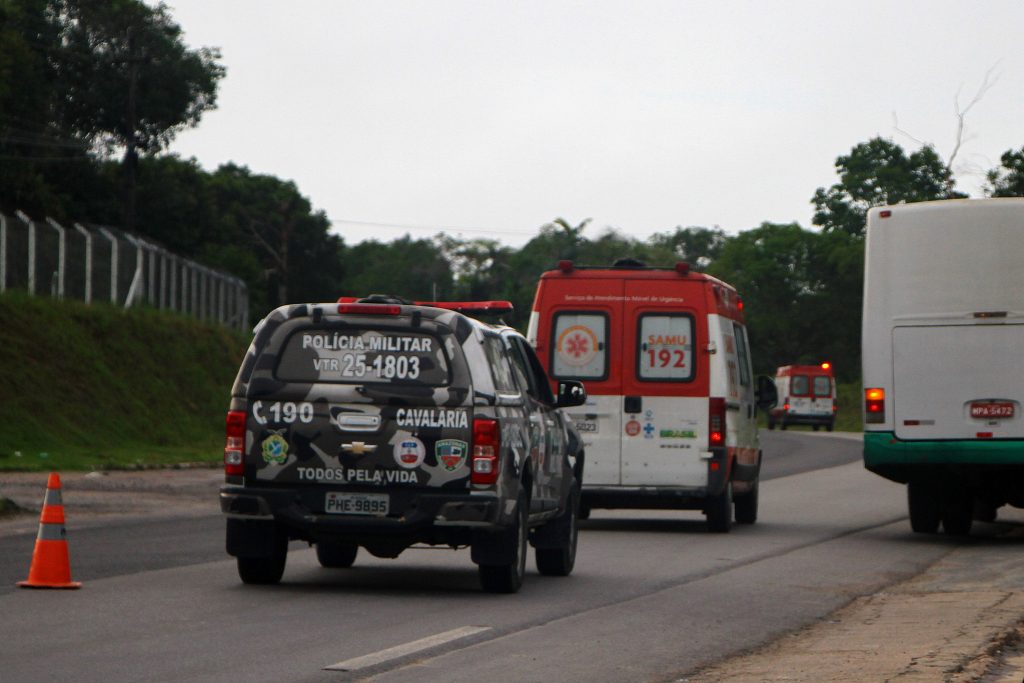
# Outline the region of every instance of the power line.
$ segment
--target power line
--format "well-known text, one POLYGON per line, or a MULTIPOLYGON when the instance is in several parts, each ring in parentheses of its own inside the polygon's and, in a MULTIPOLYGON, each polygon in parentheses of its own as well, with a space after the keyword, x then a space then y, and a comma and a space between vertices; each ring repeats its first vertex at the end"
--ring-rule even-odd
POLYGON ((458 232, 503 235, 535 235, 538 230, 525 231, 477 227, 435 225, 431 226, 380 222, 349 219, 335 219, 329 217, 331 224, 336 227, 343 224, 358 226, 375 227, 401 230, 439 232, 458 232))

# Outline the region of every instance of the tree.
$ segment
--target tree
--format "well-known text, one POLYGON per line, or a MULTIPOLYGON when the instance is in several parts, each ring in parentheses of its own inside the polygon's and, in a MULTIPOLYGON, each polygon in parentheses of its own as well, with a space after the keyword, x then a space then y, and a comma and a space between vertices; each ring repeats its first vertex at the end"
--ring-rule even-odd
POLYGON ((442 251, 430 240, 424 239, 413 240, 408 234, 387 244, 375 241, 367 241, 343 250, 342 261, 345 271, 338 295, 361 296, 372 294, 391 294, 414 300, 445 300, 452 296, 452 270, 442 251))
POLYGON ((60 29, 61 47, 55 58, 58 93, 55 114, 63 129, 70 130, 105 155, 122 147, 125 176, 124 228, 131 231, 135 229, 135 203, 137 152, 152 154, 165 147, 179 130, 197 124, 202 113, 215 106, 217 81, 226 73, 218 62, 219 52, 213 48, 187 49, 182 39, 180 27, 173 22, 164 3, 151 8, 138 0, 108 0, 100 3, 83 0, 52 0, 52 12, 60 29))
POLYGON ((927 145, 908 156, 901 147, 890 140, 877 137, 854 147, 849 155, 837 157, 835 165, 841 181, 828 189, 818 187, 811 202, 817 207, 812 222, 827 232, 836 230, 860 237, 864 234, 867 210, 874 206, 960 197, 967 196, 952 189, 953 185, 952 173, 933 148, 927 145))
POLYGON ((1010 150, 1001 155, 1001 166, 988 172, 987 177, 988 185, 986 189, 986 195, 993 197, 1024 197, 1024 147, 1016 151, 1010 150))
POLYGON ((668 252, 673 259, 685 261, 696 271, 705 271, 718 256, 729 238, 724 231, 717 227, 712 229, 700 227, 676 227, 674 231, 656 234, 651 237, 650 244, 654 250, 668 252))

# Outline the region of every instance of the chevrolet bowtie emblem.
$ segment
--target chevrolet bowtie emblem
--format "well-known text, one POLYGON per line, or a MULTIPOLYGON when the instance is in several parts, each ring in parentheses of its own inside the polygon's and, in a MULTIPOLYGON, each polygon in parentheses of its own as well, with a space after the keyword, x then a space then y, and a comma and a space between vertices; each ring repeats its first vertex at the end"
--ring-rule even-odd
POLYGON ((365 442, 355 441, 357 442, 342 444, 342 450, 359 455, 366 453, 371 453, 378 449, 376 445, 363 443, 365 442))

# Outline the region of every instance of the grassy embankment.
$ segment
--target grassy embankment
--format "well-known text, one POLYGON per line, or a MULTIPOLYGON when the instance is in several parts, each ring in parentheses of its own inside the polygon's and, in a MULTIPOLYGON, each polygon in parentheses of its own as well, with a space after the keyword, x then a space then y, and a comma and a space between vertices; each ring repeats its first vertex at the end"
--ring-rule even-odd
POLYGON ((187 462, 221 462, 224 420, 231 384, 248 342, 241 334, 176 315, 149 310, 123 310, 107 305, 34 298, 16 292, 0 295, 0 375, 4 384, 0 406, 0 470, 80 470, 139 467, 187 462))

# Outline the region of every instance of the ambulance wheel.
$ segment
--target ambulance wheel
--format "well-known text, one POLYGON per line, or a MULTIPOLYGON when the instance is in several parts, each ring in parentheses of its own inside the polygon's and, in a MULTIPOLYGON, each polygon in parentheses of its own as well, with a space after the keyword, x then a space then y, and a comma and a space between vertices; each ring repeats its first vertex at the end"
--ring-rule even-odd
POLYGON ((907 484, 908 504, 911 527, 914 533, 935 534, 942 519, 941 489, 932 482, 925 480, 912 480, 907 484))
POLYGON ((275 532, 272 554, 268 556, 254 557, 246 557, 240 556, 236 558, 238 573, 243 583, 262 585, 278 583, 283 575, 287 557, 287 538, 283 533, 275 532))
POLYGON ((826 431, 828 432, 832 432, 834 427, 834 423, 831 421, 830 422, 826 424, 826 431))
POLYGON ((773 419, 769 418, 767 424, 768 429, 770 430, 774 430, 775 428, 775 422, 773 419))
POLYGON ((525 573, 525 566, 528 547, 528 531, 527 504, 525 495, 520 494, 517 501, 516 520, 514 526, 501 532, 501 543, 507 544, 505 551, 509 561, 499 564, 480 564, 478 568, 481 585, 484 591, 494 593, 516 593, 521 587, 525 573))
POLYGON ((731 530, 733 513, 732 483, 727 481, 724 491, 720 494, 708 498, 706 505, 707 526, 709 531, 715 533, 727 533, 731 530))
POLYGON ((753 482, 751 490, 747 493, 735 499, 735 521, 740 524, 753 524, 757 521, 758 503, 759 481, 753 482))
POLYGON ((567 498, 566 509, 563 513, 535 531, 534 541, 537 546, 535 553, 537 569, 543 576, 567 576, 573 571, 577 549, 578 535, 577 514, 579 503, 579 487, 574 483, 567 498))
POLYGON ((316 552, 317 558, 321 566, 325 568, 348 568, 352 566, 356 558, 359 547, 356 543, 342 542, 318 542, 316 545, 316 552))
POLYGON ((780 423, 780 429, 782 430, 786 430, 787 428, 787 426, 785 422, 783 421, 781 422, 780 423))

